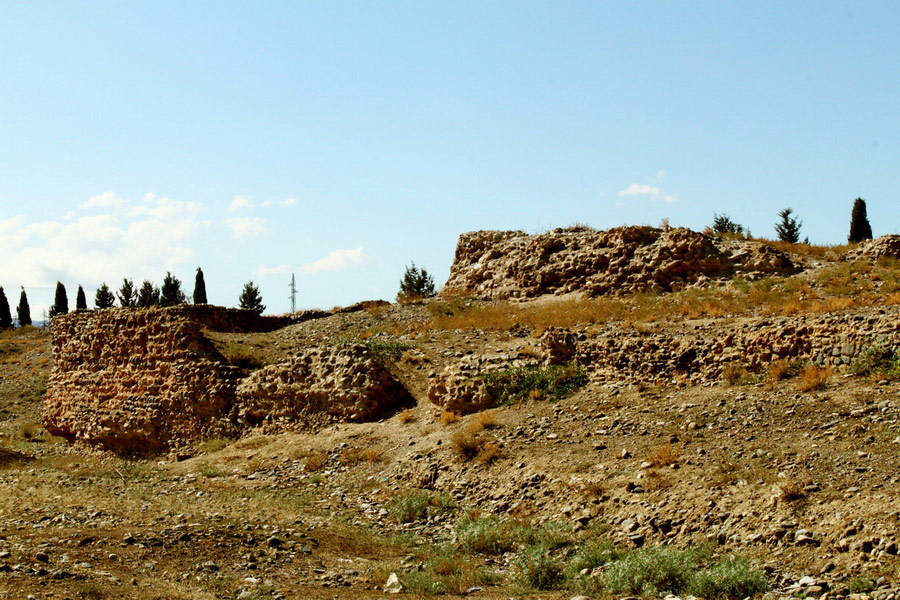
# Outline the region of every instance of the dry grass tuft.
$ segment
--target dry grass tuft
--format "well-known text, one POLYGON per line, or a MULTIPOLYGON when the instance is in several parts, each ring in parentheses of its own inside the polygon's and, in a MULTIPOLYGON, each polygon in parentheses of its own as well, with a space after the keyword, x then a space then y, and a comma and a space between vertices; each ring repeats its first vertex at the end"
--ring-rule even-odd
POLYGON ((454 450, 461 459, 465 461, 473 460, 478 464, 489 464, 499 457, 502 452, 500 445, 494 438, 484 432, 485 427, 480 420, 474 419, 452 435, 450 440, 454 450))
POLYGON ((647 459, 654 467, 662 467, 671 465, 676 463, 680 456, 680 447, 670 443, 666 443, 652 449, 648 454, 647 459))
POLYGON ((604 486, 602 481, 592 479, 583 481, 580 484, 580 488, 583 492, 592 497, 599 497, 603 495, 604 491, 604 486))
POLYGON ((820 367, 816 365, 809 365, 800 372, 797 386, 798 390, 806 392, 825 388, 832 373, 832 369, 830 366, 820 367))
POLYGON ((383 457, 383 451, 376 449, 372 448, 368 448, 363 451, 363 459, 367 461, 372 463, 381 461, 383 457))
POLYGON ((413 411, 407 409, 399 413, 399 419, 401 423, 406 424, 416 421, 417 419, 416 415, 411 412, 413 411))
POLYGON ((476 423, 482 429, 487 429, 497 427, 496 416, 497 411, 493 409, 489 409, 476 414, 471 418, 471 422, 476 423))
POLYGON ((456 422, 460 419, 460 415, 458 413, 449 411, 443 411, 439 418, 439 422, 444 425, 449 425, 456 422))
POLYGON ((328 458, 328 454, 324 451, 320 451, 309 456, 304 463, 304 469, 309 472, 317 471, 323 468, 328 458))
POLYGON ((790 376, 791 372, 791 363, 787 360, 777 360, 770 363, 768 367, 768 375, 770 380, 777 381, 783 380, 790 376))
POLYGON ((489 464, 498 458, 502 455, 502 450, 498 442, 491 440, 486 440, 480 447, 474 459, 477 464, 484 465, 489 464))
POLYGON ((752 374, 747 371, 747 369, 739 365, 729 364, 722 369, 722 378, 730 385, 740 385, 748 383, 752 381, 752 374))
POLYGON ((787 502, 791 502, 799 500, 805 497, 805 493, 802 486, 798 483, 794 481, 787 481, 778 486, 779 492, 779 499, 787 502))
POLYGON ((349 447, 342 450, 338 458, 339 465, 347 466, 351 466, 359 463, 363 458, 363 453, 358 447, 349 447))

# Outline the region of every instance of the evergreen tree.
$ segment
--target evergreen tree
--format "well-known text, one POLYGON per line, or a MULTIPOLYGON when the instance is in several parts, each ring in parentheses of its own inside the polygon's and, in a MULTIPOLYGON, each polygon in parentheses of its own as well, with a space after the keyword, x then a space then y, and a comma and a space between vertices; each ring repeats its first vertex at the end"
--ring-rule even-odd
POLYGON ((800 239, 799 234, 802 223, 796 220, 792 215, 794 211, 790 208, 786 208, 779 212, 780 222, 776 223, 775 228, 777 234, 780 241, 796 244, 800 239))
POLYGON ((847 240, 852 243, 856 243, 864 240, 868 240, 873 238, 871 226, 867 217, 866 202, 861 198, 856 198, 852 208, 851 217, 850 232, 847 240))
POLYGON ((250 281, 244 285, 243 290, 239 298, 239 308, 252 310, 259 314, 260 314, 265 310, 266 306, 262 304, 262 300, 261 295, 257 287, 250 281))
POLYGON ((424 269, 418 269, 413 261, 410 266, 406 267, 403 278, 400 282, 400 289, 397 296, 397 300, 401 302, 414 300, 424 298, 429 298, 435 296, 435 289, 432 276, 424 269))
POLYGON ((725 214, 719 215, 714 212, 714 220, 712 226, 714 233, 721 235, 725 234, 744 235, 744 227, 734 222, 725 214))
POLYGON ((160 306, 173 306, 186 303, 186 297, 181 288, 181 281, 175 277, 168 271, 161 286, 159 301, 160 306))
POLYGON ((30 308, 25 290, 22 288, 20 296, 20 300, 17 309, 17 318, 20 327, 28 326, 32 324, 32 321, 30 313, 30 308))
POLYGON ((160 290, 153 285, 149 280, 144 280, 138 292, 136 304, 139 307, 147 307, 159 305, 160 294, 160 290))
POLYGON ((205 284, 204 275, 200 267, 198 267, 196 272, 194 289, 193 294, 193 304, 208 304, 205 284))
POLYGON ((132 280, 127 278, 123 278, 123 282, 117 295, 121 307, 134 307, 137 303, 137 295, 132 280))
POLYGON ((98 309, 110 308, 114 306, 115 300, 115 296, 104 281, 97 290, 95 296, 95 307, 98 309))
POLYGON ((79 284, 76 299, 76 310, 87 310, 87 306, 86 297, 85 293, 81 285, 79 284))
POLYGON ((2 286, 0 286, 0 331, 7 329, 12 327, 12 318, 9 305, 8 300, 2 286))
POLYGON ((57 315, 65 314, 69 313, 67 294, 66 290, 63 284, 58 281, 56 286, 54 302, 49 311, 49 317, 52 318, 57 315))

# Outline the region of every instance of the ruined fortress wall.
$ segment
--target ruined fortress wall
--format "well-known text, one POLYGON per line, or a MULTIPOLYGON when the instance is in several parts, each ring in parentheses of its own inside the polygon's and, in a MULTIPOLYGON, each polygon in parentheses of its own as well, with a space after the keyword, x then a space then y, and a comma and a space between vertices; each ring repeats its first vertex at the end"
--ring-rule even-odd
MULTIPOLYGON (((841 367, 849 365, 874 347, 900 347, 900 306, 890 306, 876 309, 864 309, 848 314, 801 315, 792 317, 762 318, 748 320, 736 325, 732 331, 723 335, 719 324, 706 330, 703 325, 683 334, 641 333, 614 327, 598 335, 578 340, 571 351, 597 378, 622 376, 644 379, 682 375, 696 382, 718 380, 727 366, 738 366, 753 372, 763 372, 771 362, 782 359, 841 367)), ((556 340, 548 339, 543 345, 558 352, 556 340)), ((565 332, 555 334, 558 339, 565 332)))
POLYGON ((281 324, 281 318, 261 317, 252 312, 211 306, 181 306, 169 308, 121 308, 76 312, 54 318, 50 329, 55 360, 44 402, 43 420, 47 430, 70 440, 79 439, 117 449, 151 450, 165 445, 174 438, 189 438, 229 427, 224 417, 233 404, 238 377, 236 370, 220 361, 217 353, 202 333, 203 329, 234 331, 272 330, 281 324))
POLYGON ((47 388, 42 417, 46 429, 53 434, 123 452, 154 452, 184 441, 212 435, 231 435, 246 426, 276 421, 280 424, 378 418, 382 412, 410 403, 411 396, 383 365, 373 360, 365 346, 346 348, 311 348, 288 360, 266 367, 244 378, 241 371, 225 362, 203 331, 262 332, 329 314, 321 311, 309 311, 288 317, 261 317, 250 311, 204 305, 140 309, 119 308, 77 312, 54 318, 50 329, 55 360, 47 388))
POLYGON ((793 273, 799 270, 785 254, 769 246, 756 242, 733 240, 722 240, 683 228, 621 227, 600 231, 584 227, 557 229, 536 236, 517 231, 481 231, 461 234, 449 278, 444 287, 444 294, 461 293, 487 299, 529 298, 547 294, 579 292, 592 296, 650 291, 669 291, 678 286, 701 282, 709 278, 742 274, 750 277, 771 274, 793 273))

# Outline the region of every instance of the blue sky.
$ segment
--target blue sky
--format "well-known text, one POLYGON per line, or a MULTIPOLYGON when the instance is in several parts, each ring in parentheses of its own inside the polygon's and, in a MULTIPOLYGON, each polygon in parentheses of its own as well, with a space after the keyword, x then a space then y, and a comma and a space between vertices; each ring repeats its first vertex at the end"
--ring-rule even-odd
POLYGON ((757 235, 772 237, 778 210, 791 205, 803 222, 802 234, 819 244, 845 241, 853 198, 865 197, 875 235, 898 232, 900 173, 900 6, 892 2, 185 2, 91 2, 2 3, 0 38, 0 281, 13 305, 23 284, 36 314, 50 303, 56 280, 92 292, 103 280, 117 288, 123 277, 158 281, 170 270, 191 290, 196 266, 204 269, 211 303, 234 305, 244 281, 256 281, 272 314, 287 311, 290 273, 297 275, 300 307, 329 307, 372 298, 393 299, 405 266, 413 260, 445 281, 460 232, 482 229, 519 229, 535 232, 580 222, 600 228, 661 222, 701 229, 723 211, 757 235))

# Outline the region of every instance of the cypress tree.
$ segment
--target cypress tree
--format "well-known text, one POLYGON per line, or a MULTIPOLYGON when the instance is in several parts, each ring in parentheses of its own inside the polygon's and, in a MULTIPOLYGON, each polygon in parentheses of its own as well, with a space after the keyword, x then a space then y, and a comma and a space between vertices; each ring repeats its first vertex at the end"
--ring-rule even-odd
POLYGON ((193 294, 193 304, 208 304, 204 276, 202 270, 199 266, 196 272, 194 289, 193 294))
POLYGON ((2 286, 0 286, 0 331, 7 329, 12 327, 12 318, 9 305, 8 300, 2 286))
POLYGON ((186 297, 181 288, 181 281, 175 277, 168 271, 160 288, 159 304, 162 306, 174 306, 186 303, 186 297))
POLYGON ((21 291, 19 303, 17 309, 17 318, 20 327, 29 326, 33 323, 30 314, 30 308, 24 286, 21 291))
POLYGON ((149 280, 144 280, 138 292, 136 305, 139 307, 147 307, 154 306, 159 304, 160 292, 149 280))
POLYGON ((63 284, 58 281, 56 286, 54 303, 49 310, 49 315, 51 319, 57 315, 69 313, 67 294, 66 290, 63 284))
POLYGON ((105 282, 97 289, 95 296, 95 307, 98 309, 110 308, 114 306, 115 300, 115 296, 111 291, 105 282))
POLYGON ((123 283, 117 295, 119 300, 120 306, 125 307, 134 307, 137 303, 137 297, 132 280, 127 278, 123 278, 123 283))
POLYGON ((793 212, 793 208, 786 208, 779 212, 780 222, 776 223, 775 229, 780 241, 795 244, 799 242, 799 234, 802 223, 795 218, 791 216, 793 212))
POLYGON ((76 310, 87 310, 86 296, 84 291, 81 285, 79 284, 76 299, 76 310))
POLYGON ((257 287, 250 281, 244 285, 241 295, 239 297, 239 308, 252 310, 259 314, 260 314, 265 310, 266 306, 262 304, 262 298, 257 287))
POLYGON ((863 199, 858 197, 854 202, 852 209, 851 216, 850 232, 847 240, 852 243, 856 243, 864 240, 868 240, 873 238, 871 226, 867 217, 866 203, 863 199))

